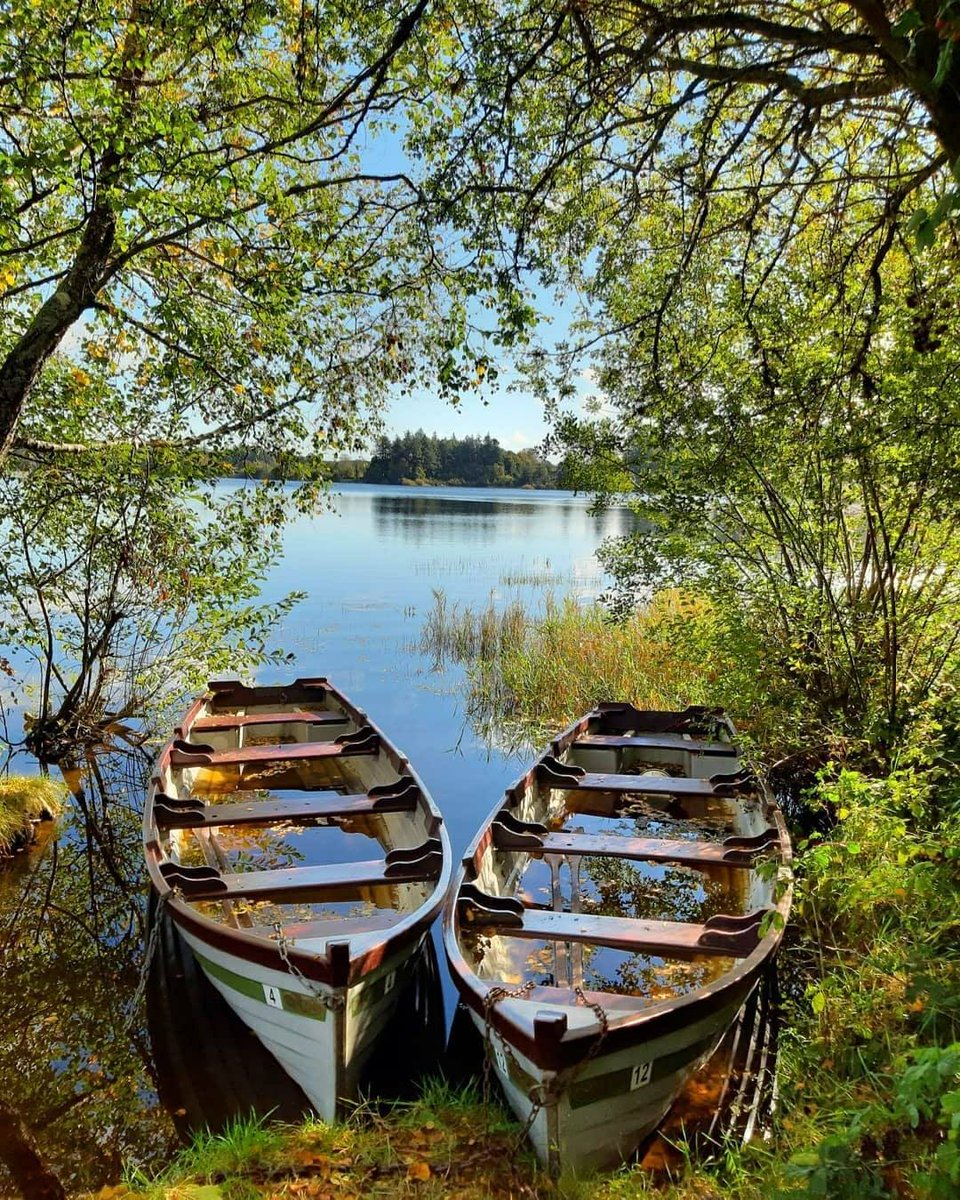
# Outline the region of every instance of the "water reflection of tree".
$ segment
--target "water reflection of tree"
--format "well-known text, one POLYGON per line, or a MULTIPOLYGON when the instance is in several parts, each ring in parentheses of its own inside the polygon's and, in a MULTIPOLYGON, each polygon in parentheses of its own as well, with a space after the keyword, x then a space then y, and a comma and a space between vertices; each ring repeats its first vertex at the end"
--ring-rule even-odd
POLYGON ((36 681, 27 744, 44 761, 57 761, 74 753, 78 744, 96 743, 109 736, 138 740, 137 722, 145 710, 192 689, 212 671, 232 670, 264 659, 269 634, 286 603, 269 612, 256 606, 256 582, 272 561, 276 542, 263 532, 282 523, 287 501, 278 489, 248 488, 217 496, 209 486, 212 467, 203 461, 165 461, 162 453, 126 448, 76 462, 24 462, 22 471, 0 477, 0 640, 17 649, 10 654, 15 689, 24 697, 26 684, 36 681))
POLYGON ((594 915, 622 916, 646 920, 660 920, 701 923, 717 913, 731 910, 731 897, 720 881, 710 879, 703 871, 664 864, 639 864, 628 860, 598 856, 582 860, 581 872, 584 883, 583 910, 594 915))
POLYGON ((138 804, 144 780, 141 758, 114 754, 71 776, 78 800, 52 843, 0 875, 0 954, 4 983, 0 1005, 0 1076, 6 1100, 18 1111, 49 1163, 69 1186, 94 1187, 117 1178, 123 1161, 140 1161, 169 1152, 173 1135, 168 1120, 156 1110, 152 1064, 137 990, 143 962, 144 891, 138 882, 142 871, 138 804))

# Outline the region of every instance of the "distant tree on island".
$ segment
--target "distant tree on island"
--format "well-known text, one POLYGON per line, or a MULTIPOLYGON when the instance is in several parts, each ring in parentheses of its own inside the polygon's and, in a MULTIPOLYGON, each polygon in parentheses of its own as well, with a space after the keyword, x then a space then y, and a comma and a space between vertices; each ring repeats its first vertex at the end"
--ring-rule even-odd
POLYGON ((365 481, 376 483, 441 483, 455 486, 548 488, 556 485, 557 469, 532 448, 516 452, 503 449, 493 437, 444 438, 426 434, 422 429, 392 438, 380 437, 365 476, 365 481))
POLYGON ((316 456, 289 454, 280 459, 266 450, 241 447, 221 453, 225 476, 229 477, 290 480, 320 478, 338 482, 347 481, 381 483, 443 484, 455 486, 548 488, 557 486, 559 469, 532 449, 517 451, 504 450, 493 437, 442 438, 417 430, 394 438, 380 437, 371 460, 352 458, 323 460, 316 456))
POLYGON ((363 481, 369 464, 368 459, 343 457, 332 460, 325 460, 316 455, 288 453, 280 457, 263 448, 240 447, 223 451, 217 456, 223 464, 223 476, 228 477, 253 479, 296 480, 321 479, 338 482, 345 481, 363 481))

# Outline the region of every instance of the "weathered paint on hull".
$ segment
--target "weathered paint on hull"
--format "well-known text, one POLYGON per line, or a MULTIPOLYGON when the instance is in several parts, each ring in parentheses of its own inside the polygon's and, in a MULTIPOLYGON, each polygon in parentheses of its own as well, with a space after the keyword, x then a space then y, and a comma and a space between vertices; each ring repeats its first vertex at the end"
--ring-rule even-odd
POLYGON ((360 1075, 374 1049, 378 1033, 393 1015, 404 989, 416 949, 392 960, 353 988, 334 990, 314 982, 311 992, 292 974, 268 969, 213 948, 181 928, 182 935, 213 986, 301 1088, 320 1117, 329 1122, 343 1115, 344 1105, 357 1100, 360 1075), (331 1009, 323 1002, 328 999, 335 1003, 331 1009))
MULTIPOLYGON (((652 1041, 610 1054, 601 1053, 558 1083, 556 1073, 544 1071, 512 1047, 508 1053, 498 1033, 492 1033, 493 1068, 515 1115, 526 1126, 533 1106, 529 1094, 531 1089, 561 1093, 541 1108, 530 1127, 528 1135, 541 1163, 554 1169, 560 1166, 576 1174, 615 1168, 630 1158, 645 1138, 655 1130, 693 1074, 709 1059, 741 1006, 740 999, 699 1021, 652 1041)), ((483 1019, 470 1013, 480 1033, 484 1035, 483 1019)))

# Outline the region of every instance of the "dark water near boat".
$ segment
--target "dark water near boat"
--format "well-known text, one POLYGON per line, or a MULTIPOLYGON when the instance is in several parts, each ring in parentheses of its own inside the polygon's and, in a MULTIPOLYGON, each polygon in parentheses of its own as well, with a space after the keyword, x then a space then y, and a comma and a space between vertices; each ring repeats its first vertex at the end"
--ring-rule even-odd
MULTIPOLYGON (((506 604, 515 597, 536 605, 548 594, 594 597, 605 584, 593 552, 603 539, 629 529, 629 513, 590 514, 585 500, 563 493, 341 485, 334 511, 296 518, 283 532, 283 557, 263 585, 267 603, 299 589, 308 595, 279 629, 276 643, 296 656, 287 676, 328 675, 370 715, 411 759, 445 814, 455 854, 461 851, 503 789, 520 771, 524 759, 471 729, 465 717, 465 672, 450 664, 441 670, 418 648, 421 626, 439 588, 450 605, 506 604)), ((52 1162, 71 1186, 94 1188, 117 1179, 124 1163, 148 1166, 165 1158, 176 1139, 173 1124, 157 1102, 159 1075, 143 1017, 144 900, 138 819, 147 758, 115 755, 103 757, 85 777, 71 780, 80 797, 54 837, 48 830, 41 845, 0 871, 0 958, 4 981, 0 1006, 0 1085, 52 1162)), ((10 740, 22 735, 20 713, 7 712, 10 740)), ((257 681, 270 682, 283 676, 272 668, 257 681)), ((11 769, 28 772, 31 763, 20 758, 11 769)), ((0 1195, 13 1192, 0 1175, 0 1195)))

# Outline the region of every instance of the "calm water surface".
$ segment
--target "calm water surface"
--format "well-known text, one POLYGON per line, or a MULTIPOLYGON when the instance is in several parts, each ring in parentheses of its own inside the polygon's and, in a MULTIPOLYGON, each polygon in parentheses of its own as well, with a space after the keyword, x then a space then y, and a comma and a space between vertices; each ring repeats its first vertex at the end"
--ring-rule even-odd
MULTIPOLYGON (((594 553, 604 538, 628 531, 631 515, 620 509, 592 516, 586 499, 564 492, 340 484, 334 512, 299 519, 284 532, 284 556, 265 584, 264 597, 274 600, 296 589, 308 593, 277 635, 277 644, 296 654, 296 675, 328 674, 410 758, 445 815, 455 854, 462 850, 501 791, 519 773, 522 760, 491 747, 464 724, 464 670, 451 664, 441 671, 417 648, 422 624, 432 606, 434 589, 443 589, 448 603, 483 607, 491 597, 499 606, 519 597, 535 608, 549 594, 594 597, 606 583, 594 553)), ((261 683, 276 675, 264 671, 261 683)))
MULTIPOLYGON (((604 538, 628 530, 631 517, 620 510, 593 517, 585 500, 569 493, 338 485, 334 510, 297 518, 282 532, 282 556, 263 587, 264 600, 276 600, 295 590, 307 594, 276 634, 276 644, 296 656, 288 671, 264 670, 259 681, 326 674, 367 711, 415 765, 445 815, 454 851, 459 854, 503 789, 519 773, 522 761, 477 737, 464 720, 465 677, 456 665, 439 670, 418 648, 422 624, 432 606, 434 589, 443 589, 449 605, 503 605, 517 597, 536 607, 550 593, 592 598, 605 586, 594 552, 604 538)), ((5 982, 0 1004, 0 1085, 39 1140, 45 1154, 71 1186, 93 1188, 116 1181, 124 1164, 162 1163, 172 1147, 173 1127, 157 1104, 158 1070, 141 1009, 143 876, 138 811, 142 804, 141 768, 126 760, 100 763, 56 834, 46 829, 41 845, 0 871, 0 957, 5 982)), ((10 1182, 0 1172, 0 1195, 11 1194, 10 1182)), ((10 714, 12 737, 19 735, 17 714, 10 714)), ((21 757, 12 769, 29 769, 21 757)))

